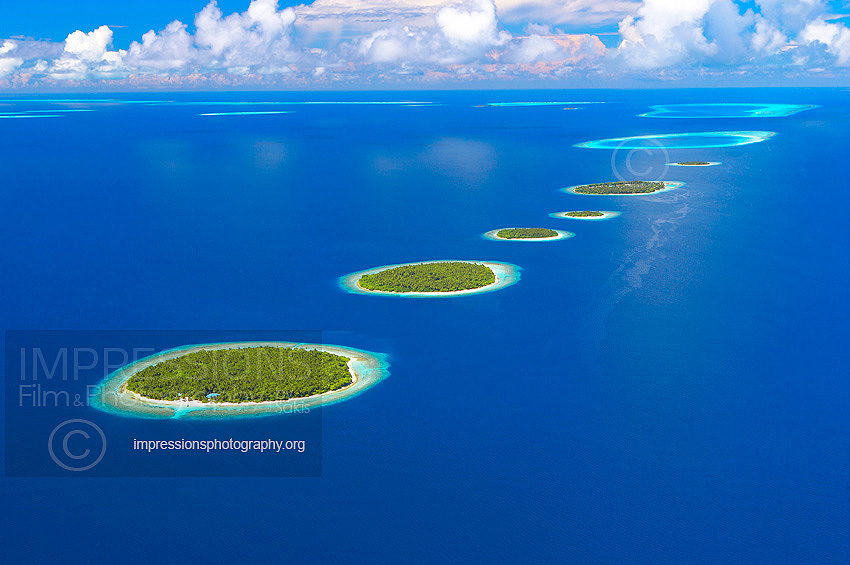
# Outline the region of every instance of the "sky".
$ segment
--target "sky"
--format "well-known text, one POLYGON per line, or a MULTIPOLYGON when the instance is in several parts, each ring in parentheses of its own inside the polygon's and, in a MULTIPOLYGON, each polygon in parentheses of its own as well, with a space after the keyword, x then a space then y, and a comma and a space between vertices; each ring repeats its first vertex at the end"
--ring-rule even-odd
POLYGON ((305 4, 284 0, 109 0, 6 0, 0 8, 0 90, 76 89, 347 88, 370 86, 409 88, 506 86, 541 87, 745 85, 848 86, 850 71, 850 0, 318 0, 305 4))

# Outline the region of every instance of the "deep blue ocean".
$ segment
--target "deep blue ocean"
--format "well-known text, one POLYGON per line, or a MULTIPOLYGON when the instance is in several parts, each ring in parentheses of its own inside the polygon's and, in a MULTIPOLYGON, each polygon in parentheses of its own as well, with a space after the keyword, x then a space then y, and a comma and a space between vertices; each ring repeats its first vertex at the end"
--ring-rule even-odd
MULTIPOLYGON (((0 112, 89 108, 52 118, 0 120, 1 322, 4 330, 206 330, 225 342, 285 330, 321 331, 324 342, 388 354, 390 377, 353 399, 321 409, 321 477, 6 477, 2 480, 3 548, 10 562, 170 561, 307 562, 850 563, 850 246, 850 100, 846 89, 703 90, 355 93, 225 93, 44 95, 27 102, 0 102, 0 112), (346 294, 337 278, 370 267, 431 259, 501 260, 522 267, 520 282, 497 292, 445 299, 410 299, 346 294), (600 138, 740 129, 777 132, 764 142, 727 148, 651 150, 632 154, 573 146, 600 138), (753 102, 811 104, 819 107, 780 118, 663 119, 640 117, 652 104, 753 102), (680 189, 651 196, 600 197, 565 194, 559 187, 618 179, 617 174, 686 182, 680 189), (511 226, 560 228, 577 234, 569 240, 534 244, 487 241, 482 232, 511 226), (184 102, 406 101, 432 105, 197 105, 184 102), (596 222, 549 218, 548 213, 587 209, 622 211, 620 217, 596 222), (505 101, 594 101, 606 104, 517 107, 477 107, 505 101), (49 104, 37 98, 111 98, 115 103, 49 104), (718 161, 718 167, 664 167, 669 159, 718 161), (245 109, 289 114, 200 116, 245 109)), ((223 435, 247 425, 271 436, 296 423, 299 415, 198 423, 223 435)), ((178 424, 123 418, 87 408, 77 414, 114 432, 178 424)), ((28 443, 43 458, 43 433, 5 438, 7 448, 28 443)), ((133 459, 108 461, 115 474, 134 475, 133 459)))

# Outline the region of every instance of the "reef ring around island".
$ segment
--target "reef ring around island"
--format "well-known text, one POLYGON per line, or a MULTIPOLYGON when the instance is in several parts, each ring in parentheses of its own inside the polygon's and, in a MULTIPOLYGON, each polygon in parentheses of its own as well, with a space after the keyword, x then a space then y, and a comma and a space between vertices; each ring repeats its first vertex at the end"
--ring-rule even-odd
POLYGON ((520 279, 521 267, 510 263, 491 261, 484 261, 453 259, 447 260, 436 260, 387 265, 356 272, 340 277, 339 285, 342 290, 355 294, 389 296, 411 298, 444 298, 484 293, 502 289, 517 283, 520 279), (396 292, 365 289, 359 286, 358 282, 361 277, 394 268, 415 265, 420 265, 434 263, 448 263, 450 262, 460 262, 480 264, 489 268, 495 274, 495 282, 478 288, 444 292, 440 291, 434 292, 396 292))
POLYGON ((579 143, 573 146, 579 148, 602 149, 616 150, 621 149, 654 149, 658 148, 673 149, 694 149, 738 146, 762 142, 774 136, 776 132, 764 131, 716 131, 712 132, 700 132, 665 134, 646 135, 595 140, 579 143))
POLYGON ((553 230, 558 234, 554 236, 533 238, 524 238, 520 237, 514 238, 504 238, 497 235, 500 231, 513 228, 499 228, 497 229, 489 231, 481 235, 485 239, 496 241, 511 241, 534 242, 542 242, 563 240, 575 237, 574 233, 562 230, 553 230))
POLYGON ((338 403, 355 397, 383 380, 389 375, 386 355, 337 345, 295 343, 291 342, 227 342, 221 343, 188 345, 163 351, 131 363, 109 374, 98 386, 90 401, 92 406, 102 411, 128 417, 151 418, 234 418, 296 413, 305 408, 311 408, 338 403), (224 402, 179 401, 151 399, 127 390, 126 383, 137 373, 148 367, 198 351, 248 348, 249 347, 274 347, 318 350, 348 358, 348 366, 353 382, 342 388, 311 396, 260 402, 224 402))

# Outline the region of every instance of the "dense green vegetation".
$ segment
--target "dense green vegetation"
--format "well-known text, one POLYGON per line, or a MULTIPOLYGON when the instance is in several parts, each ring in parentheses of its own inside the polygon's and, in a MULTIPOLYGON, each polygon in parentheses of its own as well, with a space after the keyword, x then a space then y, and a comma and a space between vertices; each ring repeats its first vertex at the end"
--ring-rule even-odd
POLYGON ((147 367, 131 377, 126 385, 127 389, 148 398, 163 400, 176 400, 187 397, 205 402, 254 402, 284 400, 310 396, 342 388, 352 383, 352 376, 347 365, 348 358, 321 351, 267 346, 197 351, 147 367))
POLYGON ((655 192, 665 188, 664 182, 660 181, 639 181, 622 181, 599 183, 578 186, 573 189, 574 192, 581 194, 643 194, 655 192))
POLYGON ((391 292, 448 292, 479 288, 494 283, 496 279, 494 272, 487 266, 480 264, 464 262, 436 262, 401 266, 362 276, 357 284, 364 289, 391 292))
POLYGON ((570 217, 600 217, 606 215, 599 211, 571 211, 569 212, 565 212, 563 215, 570 217))
POLYGON ((499 230, 496 234, 496 236, 503 239, 535 239, 553 237, 557 236, 558 232, 552 229, 538 228, 510 228, 499 230))
POLYGON ((710 162, 700 161, 683 161, 676 163, 679 165, 694 166, 703 165, 701 166, 710 165, 710 162))

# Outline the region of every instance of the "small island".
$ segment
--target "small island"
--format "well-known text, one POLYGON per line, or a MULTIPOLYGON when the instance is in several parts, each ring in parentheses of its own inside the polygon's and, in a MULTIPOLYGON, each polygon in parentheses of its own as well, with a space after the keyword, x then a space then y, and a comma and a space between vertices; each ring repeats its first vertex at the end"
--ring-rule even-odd
POLYGON ((633 181, 617 181, 587 184, 570 187, 563 189, 566 192, 583 195, 646 195, 675 189, 685 184, 680 182, 660 181, 651 181, 635 180, 633 181))
POLYGON ((673 166, 694 167, 701 167, 719 165, 719 162, 695 161, 679 161, 681 162, 670 163, 668 164, 673 166))
POLYGON ((518 267, 507 263, 468 261, 430 261, 424 262, 386 266, 347 275, 341 278, 340 284, 346 291, 364 294, 376 294, 400 296, 454 296, 496 290, 514 284, 519 278, 518 267))
POLYGON ((279 413, 298 413, 310 408, 339 402, 355 396, 384 379, 389 374, 383 355, 340 346, 283 342, 237 342, 186 346, 168 350, 136 361, 110 374, 96 389, 90 400, 95 408, 125 416, 162 418, 239 417, 279 413))
POLYGON ((410 292, 451 292, 481 288, 493 284, 496 280, 495 273, 486 265, 466 262, 454 261, 452 262, 428 263, 401 266, 362 276, 358 282, 359 287, 367 290, 376 291, 405 293, 410 292))
POLYGON ((536 239, 557 237, 558 233, 556 230, 544 228, 505 228, 497 231, 496 236, 501 239, 536 239))
POLYGON ((584 210, 582 211, 575 211, 559 212, 550 214, 550 217, 583 220, 604 220, 619 216, 622 212, 614 211, 596 211, 584 210))
POLYGON ((604 212, 598 211, 570 211, 562 213, 566 217, 600 217, 604 216, 604 212))
POLYGON ((560 230, 545 228, 502 228, 486 232, 482 237, 492 240, 499 241, 515 241, 530 242, 553 241, 567 239, 575 236, 573 233, 560 230))

